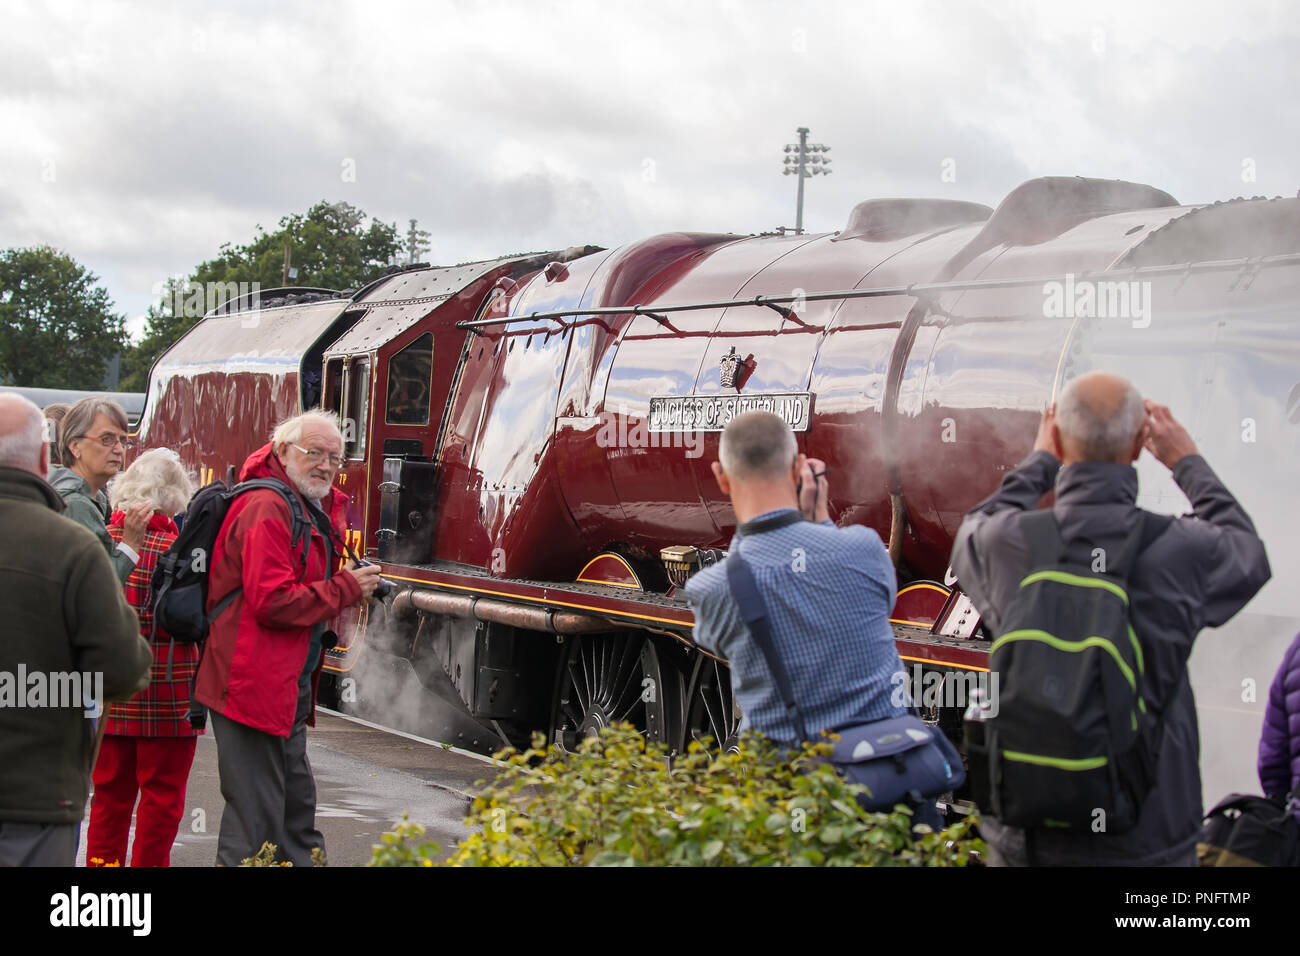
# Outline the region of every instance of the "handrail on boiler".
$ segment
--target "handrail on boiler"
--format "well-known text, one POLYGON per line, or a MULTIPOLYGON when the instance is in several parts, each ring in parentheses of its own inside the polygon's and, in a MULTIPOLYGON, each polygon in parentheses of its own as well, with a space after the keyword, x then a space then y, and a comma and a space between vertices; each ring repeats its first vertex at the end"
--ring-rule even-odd
POLYGON ((1300 264, 1300 253, 1273 256, 1142 267, 1109 271, 1099 271, 1021 278, 916 283, 900 286, 763 296, 696 303, 646 306, 621 306, 567 309, 458 322, 456 327, 478 334, 482 327, 518 321, 559 319, 570 316, 622 315, 646 315, 663 324, 667 323, 664 313, 747 306, 757 306, 781 309, 779 304, 786 303, 880 297, 901 295, 922 298, 936 293, 1001 289, 1033 286, 1060 281, 1070 274, 1075 282, 1130 281, 1146 278, 1249 269, 1256 270, 1277 266, 1300 264))

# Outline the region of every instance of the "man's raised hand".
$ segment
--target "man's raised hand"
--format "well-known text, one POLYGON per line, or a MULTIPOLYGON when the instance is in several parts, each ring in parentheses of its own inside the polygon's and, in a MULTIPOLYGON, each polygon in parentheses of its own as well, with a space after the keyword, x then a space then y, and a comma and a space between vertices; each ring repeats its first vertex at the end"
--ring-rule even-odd
POLYGON ((1145 446, 1161 463, 1171 470, 1182 458, 1199 453, 1196 445, 1185 429, 1174 417, 1168 407, 1154 402, 1149 399, 1143 399, 1147 413, 1145 446))

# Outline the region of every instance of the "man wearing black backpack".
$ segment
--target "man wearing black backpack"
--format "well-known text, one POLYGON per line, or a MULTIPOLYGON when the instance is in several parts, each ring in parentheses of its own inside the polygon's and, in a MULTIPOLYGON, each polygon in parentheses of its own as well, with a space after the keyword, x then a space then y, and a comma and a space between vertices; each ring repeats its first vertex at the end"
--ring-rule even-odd
MULTIPOLYGON (((994 865, 1194 865, 1202 815, 1198 725, 1186 663, 1201 628, 1222 625, 1246 604, 1271 576, 1265 549, 1247 515, 1199 454, 1194 442, 1166 407, 1144 399, 1126 379, 1096 371, 1072 381, 1043 417, 1032 454, 1005 477, 998 491, 968 513, 956 536, 951 569, 995 638, 991 653, 994 668, 1008 649, 1057 668, 1052 674, 1021 669, 1012 685, 1002 673, 1001 709, 987 726, 1013 725, 1026 700, 1036 695, 1040 705, 1038 739, 998 752, 991 807, 983 806, 983 829, 994 865), (1052 636, 1026 628, 1022 618, 1025 588, 1046 578, 1060 603, 1119 596, 1120 635, 1108 645, 1088 623, 1088 634, 1052 636), (1099 706, 1097 698, 1132 691, 1133 710, 1111 726, 1115 738, 1084 759, 1064 760, 1051 756, 1053 739, 1078 741, 1083 736, 1069 711, 1099 706), (1167 468, 1192 504, 1196 515, 1172 519, 1150 516, 1136 507, 1138 476, 1132 465, 1144 447, 1167 468), (1069 806, 1089 773, 1109 778, 1118 796, 1115 806, 1093 808, 1085 824, 1068 820, 1069 806), (1093 693, 1070 697, 1059 689, 1073 679, 1070 662, 1120 675, 1095 684, 1093 693), (1057 800, 1065 820, 1046 818, 1043 826, 1011 826, 990 811, 1000 805, 1009 819, 1030 816, 1057 800), (1057 543, 1059 570, 1043 570, 1028 536, 1057 543), (1054 485, 1053 527, 1024 518, 1054 485), (1049 726, 1057 714, 1067 730, 1049 726), (1020 780, 1019 793, 1005 784, 1020 780)), ((977 783, 982 770, 972 761, 971 777, 977 783)))
POLYGON ((301 499, 294 509, 280 492, 264 488, 243 493, 231 503, 213 550, 206 608, 213 618, 196 681, 194 699, 211 709, 222 794, 226 801, 218 844, 218 865, 234 866, 257 853, 265 841, 276 845, 282 858, 300 866, 312 866, 311 851, 323 848, 323 839, 315 827, 315 787, 306 753, 306 725, 314 722, 315 690, 320 671, 323 627, 346 607, 369 597, 379 584, 378 566, 337 568, 336 541, 345 529, 347 496, 332 485, 342 458, 343 444, 335 417, 315 410, 279 424, 271 441, 246 460, 239 480, 276 479, 301 499), (310 518, 303 544, 295 540, 295 510, 310 518))

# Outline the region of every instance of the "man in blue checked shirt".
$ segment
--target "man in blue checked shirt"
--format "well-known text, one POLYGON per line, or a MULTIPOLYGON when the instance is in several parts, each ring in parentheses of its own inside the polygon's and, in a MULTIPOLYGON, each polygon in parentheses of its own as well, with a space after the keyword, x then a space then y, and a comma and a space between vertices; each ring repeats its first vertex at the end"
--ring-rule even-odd
MULTIPOLYGON (((721 490, 730 496, 739 526, 729 551, 743 553, 767 605, 773 641, 786 668, 809 735, 838 726, 904 715, 893 675, 903 672, 888 619, 896 597, 896 573, 878 533, 864 526, 835 527, 828 514, 828 485, 823 462, 798 453, 795 437, 783 418, 756 410, 735 417, 724 430, 713 472, 721 490)), ((732 598, 724 563, 705 568, 688 581, 685 591, 696 612, 695 643, 729 660, 733 693, 743 715, 740 730, 755 730, 783 743, 794 744, 798 735, 763 658, 732 598)))

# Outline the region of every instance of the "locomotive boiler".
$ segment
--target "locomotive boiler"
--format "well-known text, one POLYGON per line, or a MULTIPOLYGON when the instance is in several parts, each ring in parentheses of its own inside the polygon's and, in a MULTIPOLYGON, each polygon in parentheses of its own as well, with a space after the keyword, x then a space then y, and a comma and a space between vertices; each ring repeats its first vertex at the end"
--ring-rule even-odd
MULTIPOLYGON (((946 689, 987 671, 987 640, 947 563, 959 520, 1030 450, 1039 415, 1065 381, 1094 368, 1122 373, 1184 420, 1206 456, 1261 528, 1276 577, 1227 633, 1203 637, 1197 695, 1232 709, 1238 677, 1230 664, 1242 649, 1279 654, 1300 622, 1284 591, 1296 568, 1297 407, 1300 402, 1300 199, 1252 199, 1184 206, 1162 190, 1126 182, 1054 177, 1025 182, 994 208, 951 200, 874 199, 855 206, 840 232, 820 235, 663 234, 611 250, 587 247, 390 275, 353 294, 294 288, 231 303, 205 318, 154 367, 141 426, 142 444, 172 446, 207 476, 227 476, 285 415, 319 404, 343 417, 346 461, 336 480, 351 499, 353 538, 399 588, 391 602, 350 614, 326 663, 338 705, 451 744, 486 751, 539 730, 566 747, 612 720, 626 719, 675 748, 704 735, 729 743, 737 725, 725 665, 691 643, 692 615, 679 590, 686 576, 726 551, 736 520, 709 472, 722 426, 741 410, 766 407, 789 421, 803 451, 831 466, 831 517, 874 527, 889 544, 901 581, 893 622, 901 656, 937 693, 918 703, 948 728, 959 714, 946 689)), ((1142 506, 1176 514, 1188 504, 1163 468, 1145 455, 1139 461, 1142 506)))

